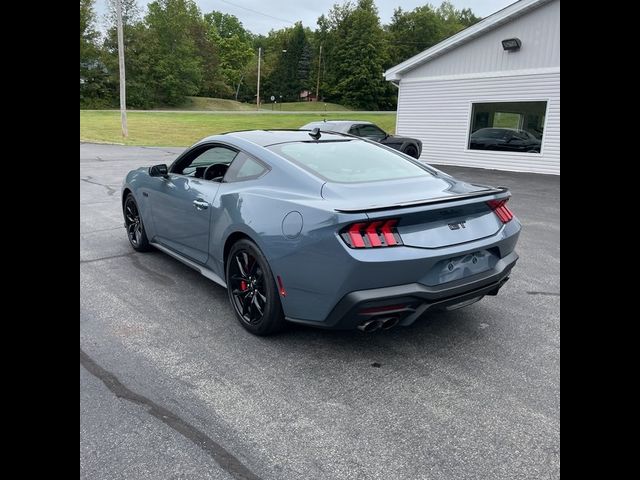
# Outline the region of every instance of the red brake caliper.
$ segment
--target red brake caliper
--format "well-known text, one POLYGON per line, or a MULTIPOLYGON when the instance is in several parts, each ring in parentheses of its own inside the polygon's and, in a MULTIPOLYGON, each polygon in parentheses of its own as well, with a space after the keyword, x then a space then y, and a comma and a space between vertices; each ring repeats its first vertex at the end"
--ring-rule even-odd
POLYGON ((247 289, 247 285, 245 281, 243 279, 240 284, 240 287, 241 291, 245 291, 247 289))

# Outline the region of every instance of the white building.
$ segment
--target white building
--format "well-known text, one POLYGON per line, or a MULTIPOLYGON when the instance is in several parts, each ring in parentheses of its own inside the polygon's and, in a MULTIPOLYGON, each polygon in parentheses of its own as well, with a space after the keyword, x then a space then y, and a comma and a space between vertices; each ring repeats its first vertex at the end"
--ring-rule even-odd
POLYGON ((399 86, 396 133, 421 139, 423 143, 421 159, 428 163, 553 174, 560 174, 560 0, 520 0, 385 72, 385 78, 399 86))

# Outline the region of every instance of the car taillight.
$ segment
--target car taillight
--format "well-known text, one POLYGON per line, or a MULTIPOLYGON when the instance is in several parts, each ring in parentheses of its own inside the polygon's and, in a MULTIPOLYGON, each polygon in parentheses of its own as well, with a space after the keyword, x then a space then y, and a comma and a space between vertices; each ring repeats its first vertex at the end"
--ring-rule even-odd
POLYGON ((350 225, 341 231, 340 235, 347 245, 352 248, 372 248, 398 246, 403 244, 400 236, 396 228, 398 221, 397 219, 382 220, 369 222, 361 222, 350 225))
POLYGON ((505 224, 512 220, 514 215, 511 211, 506 205, 508 198, 504 199, 492 200, 486 202, 489 207, 493 210, 503 224, 505 224))

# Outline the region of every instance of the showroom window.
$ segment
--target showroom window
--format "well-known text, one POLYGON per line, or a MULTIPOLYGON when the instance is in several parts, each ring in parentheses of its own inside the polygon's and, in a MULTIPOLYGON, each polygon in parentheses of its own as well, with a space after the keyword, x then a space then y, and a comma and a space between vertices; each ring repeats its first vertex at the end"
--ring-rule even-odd
POLYGON ((536 101, 534 102, 508 102, 476 103, 472 104, 472 112, 468 148, 475 150, 483 150, 516 152, 540 154, 547 106, 547 101, 536 101))

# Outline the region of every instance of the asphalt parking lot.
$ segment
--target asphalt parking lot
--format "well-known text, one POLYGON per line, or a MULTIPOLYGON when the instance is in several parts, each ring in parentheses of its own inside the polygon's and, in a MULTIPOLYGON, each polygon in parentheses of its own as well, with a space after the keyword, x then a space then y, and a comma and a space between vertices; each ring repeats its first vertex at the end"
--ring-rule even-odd
POLYGON ((163 253, 134 253, 126 238, 120 206, 120 187, 126 172, 139 166, 171 162, 182 149, 80 144, 80 349, 81 478, 91 479, 473 479, 559 479, 559 325, 559 177, 450 167, 439 168, 466 180, 510 187, 514 196, 509 204, 524 226, 517 250, 521 258, 500 294, 460 310, 431 314, 407 328, 368 335, 358 332, 330 332, 295 326, 277 337, 254 338, 235 321, 224 289, 163 253))

